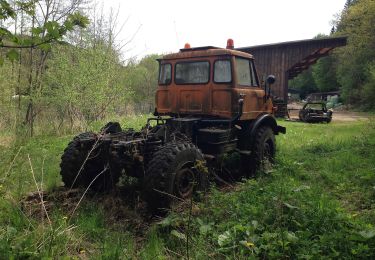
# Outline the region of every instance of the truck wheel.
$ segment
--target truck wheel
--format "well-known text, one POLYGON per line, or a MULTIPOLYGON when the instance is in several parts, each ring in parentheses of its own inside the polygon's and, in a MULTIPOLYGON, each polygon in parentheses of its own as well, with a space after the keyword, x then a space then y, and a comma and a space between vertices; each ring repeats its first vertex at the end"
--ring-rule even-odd
POLYGON ((115 182, 110 174, 109 169, 105 170, 105 161, 100 158, 99 151, 93 150, 87 161, 86 159, 96 140, 97 140, 97 136, 91 132, 86 132, 78 135, 69 143, 62 156, 60 165, 62 180, 67 188, 88 187, 97 175, 101 173, 101 174, 90 187, 93 190, 100 191, 107 190, 112 187, 115 182), (81 139, 92 140, 92 144, 86 146, 82 145, 81 139))
POLYGON ((200 172, 195 168, 196 162, 204 160, 201 152, 196 146, 188 142, 173 142, 167 144, 161 149, 154 154, 153 159, 149 162, 144 181, 144 189, 143 196, 148 205, 148 207, 151 211, 156 212, 164 211, 169 208, 172 201, 177 198, 186 199, 192 196, 194 191, 205 190, 208 185, 208 174, 200 172))
POLYGON ((256 170, 259 170, 263 172, 269 172, 272 168, 273 163, 274 163, 276 148, 275 136, 271 128, 267 126, 262 126, 257 130, 253 147, 252 155, 253 157, 254 163, 256 166, 256 170))

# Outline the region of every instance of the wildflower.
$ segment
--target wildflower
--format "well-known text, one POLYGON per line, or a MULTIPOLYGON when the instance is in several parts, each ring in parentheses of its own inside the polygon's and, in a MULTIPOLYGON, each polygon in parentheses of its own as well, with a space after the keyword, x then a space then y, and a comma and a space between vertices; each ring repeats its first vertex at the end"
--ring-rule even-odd
POLYGON ((240 244, 244 245, 245 247, 250 248, 255 247, 255 244, 251 242, 247 241, 240 241, 240 244))
POLYGON ((246 246, 249 247, 254 247, 255 246, 254 243, 246 241, 246 246))

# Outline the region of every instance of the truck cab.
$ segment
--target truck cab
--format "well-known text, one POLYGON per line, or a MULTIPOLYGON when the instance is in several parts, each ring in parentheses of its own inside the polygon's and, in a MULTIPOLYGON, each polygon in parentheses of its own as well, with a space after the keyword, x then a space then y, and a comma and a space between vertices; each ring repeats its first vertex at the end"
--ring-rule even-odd
POLYGON ((228 40, 227 48, 207 47, 191 48, 188 43, 178 53, 166 55, 159 61, 160 66, 159 70, 158 87, 156 94, 156 109, 158 114, 183 117, 187 116, 220 118, 227 119, 232 118, 238 114, 240 110, 239 100, 242 100, 243 104, 240 120, 251 120, 256 118, 265 113, 269 114, 273 113, 272 99, 267 98, 266 88, 262 87, 256 69, 253 56, 247 53, 233 50, 233 40, 228 40))

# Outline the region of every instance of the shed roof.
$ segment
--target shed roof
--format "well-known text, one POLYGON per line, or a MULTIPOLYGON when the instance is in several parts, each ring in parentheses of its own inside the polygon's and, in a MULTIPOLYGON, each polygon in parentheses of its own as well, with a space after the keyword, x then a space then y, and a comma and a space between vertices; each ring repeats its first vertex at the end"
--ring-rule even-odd
POLYGON ((311 65, 317 62, 319 58, 326 56, 336 47, 345 46, 347 42, 347 36, 341 36, 339 37, 331 37, 315 39, 308 39, 302 40, 276 43, 260 45, 246 47, 236 48, 236 50, 247 52, 249 53, 256 52, 259 50, 276 49, 285 50, 290 50, 289 54, 290 53, 295 53, 298 48, 304 48, 307 50, 314 50, 310 53, 309 53, 300 60, 288 68, 288 78, 292 79, 304 70, 305 70, 311 65))

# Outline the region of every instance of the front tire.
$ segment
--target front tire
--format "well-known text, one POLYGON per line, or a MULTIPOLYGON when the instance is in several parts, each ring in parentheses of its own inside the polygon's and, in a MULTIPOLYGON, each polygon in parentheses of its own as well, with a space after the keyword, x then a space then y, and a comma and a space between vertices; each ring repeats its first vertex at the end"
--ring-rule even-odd
POLYGON ((270 127, 266 126, 261 126, 256 133, 255 139, 252 151, 254 163, 257 170, 266 173, 271 171, 275 160, 276 148, 276 144, 275 137, 273 131, 270 127))
POLYGON ((207 189, 208 183, 208 178, 207 173, 202 172, 195 168, 197 161, 203 161, 203 155, 197 147, 189 142, 178 142, 168 143, 153 155, 153 158, 148 165, 144 182, 144 198, 148 205, 149 210, 156 212, 164 211, 170 207, 171 202, 177 198, 184 200, 191 197, 195 191, 207 189))

